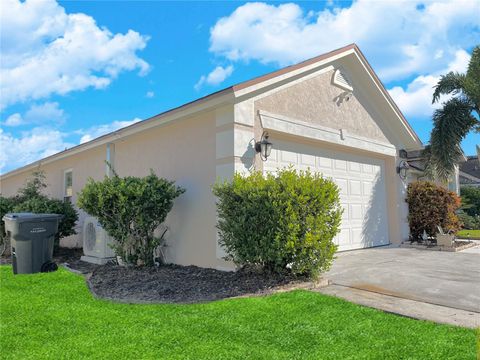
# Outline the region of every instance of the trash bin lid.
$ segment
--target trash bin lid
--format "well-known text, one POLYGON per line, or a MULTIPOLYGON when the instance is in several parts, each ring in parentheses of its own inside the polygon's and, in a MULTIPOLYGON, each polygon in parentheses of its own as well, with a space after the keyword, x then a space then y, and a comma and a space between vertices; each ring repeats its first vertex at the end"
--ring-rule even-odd
POLYGON ((47 214, 25 213, 7 213, 2 219, 2 220, 6 220, 20 222, 33 221, 31 220, 38 221, 59 220, 63 218, 63 215, 55 214, 47 214))

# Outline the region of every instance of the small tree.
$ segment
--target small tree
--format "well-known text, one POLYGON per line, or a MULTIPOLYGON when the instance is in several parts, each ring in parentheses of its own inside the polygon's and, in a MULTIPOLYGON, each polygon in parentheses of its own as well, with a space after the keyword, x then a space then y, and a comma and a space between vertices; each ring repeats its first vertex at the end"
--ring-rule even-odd
POLYGON ((339 232, 342 210, 340 205, 338 189, 334 182, 318 174, 307 171, 298 173, 292 169, 282 169, 275 175, 269 174, 265 176, 257 171, 246 177, 236 174, 231 182, 217 183, 213 188, 213 192, 217 197, 218 225, 220 241, 227 254, 226 258, 242 266, 251 264, 279 273, 289 271, 294 274, 315 277, 330 267, 337 247, 333 242, 333 238, 339 232))
POLYGON ((97 218, 102 226, 115 240, 113 247, 115 253, 128 263, 139 264, 150 266, 154 264, 153 252, 161 243, 162 239, 154 236, 155 229, 164 222, 173 205, 173 200, 186 191, 182 188, 174 185, 174 182, 158 177, 151 171, 150 175, 143 178, 133 177, 120 177, 116 174, 112 177, 100 181, 88 180, 87 184, 79 194, 78 203, 79 207, 97 218))
POLYGON ((460 206, 460 198, 453 192, 432 182, 424 181, 419 181, 408 184, 406 203, 408 203, 409 213, 408 217, 410 229, 410 235, 411 239, 417 241, 422 239, 423 232, 426 231, 428 235, 433 235, 437 233, 437 226, 441 226, 446 231, 458 231, 461 225, 456 212, 460 206))

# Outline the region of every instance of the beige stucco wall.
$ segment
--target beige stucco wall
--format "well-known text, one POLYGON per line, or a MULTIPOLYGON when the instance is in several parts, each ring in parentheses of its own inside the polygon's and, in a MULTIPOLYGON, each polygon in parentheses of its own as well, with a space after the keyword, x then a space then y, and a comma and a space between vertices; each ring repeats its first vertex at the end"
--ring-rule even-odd
POLYGON ((167 218, 166 224, 170 229, 167 235, 167 260, 175 263, 187 265, 192 264, 208 267, 215 267, 218 262, 216 258, 215 200, 210 188, 215 181, 215 114, 210 112, 205 114, 193 117, 133 135, 124 140, 115 142, 115 169, 120 176, 146 176, 151 168, 157 175, 174 181, 179 185, 185 188, 186 192, 176 200, 172 211, 167 218))
MULTIPOLYGON (((167 219, 166 224, 170 229, 167 235, 167 261, 187 265, 192 264, 208 267, 220 267, 225 265, 224 261, 216 257, 216 216, 215 199, 210 189, 216 178, 216 163, 215 159, 216 149, 215 135, 216 119, 214 111, 179 120, 120 139, 114 140, 114 168, 120 176, 143 176, 148 174, 151 169, 159 176, 173 180, 187 191, 175 201, 173 209, 167 219)), ((78 153, 40 166, 45 172, 48 185, 46 193, 57 198, 63 198, 63 176, 66 169, 73 169, 73 186, 74 192, 73 201, 76 202, 77 194, 83 187, 90 176, 97 180, 105 176, 106 145, 101 145, 96 148, 78 153)), ((3 179, 1 183, 2 195, 9 196, 15 194, 19 187, 23 185, 31 170, 23 173, 3 179)), ((80 220, 77 225, 78 235, 62 240, 63 246, 81 246, 83 221, 86 214, 80 211, 80 220)))
MULTIPOLYGON (((75 204, 77 199, 77 194, 85 185, 89 177, 98 180, 103 178, 105 173, 105 146, 100 146, 95 148, 81 152, 77 154, 42 165, 41 163, 36 169, 43 170, 45 174, 47 186, 45 193, 53 198, 63 199, 64 195, 64 171, 70 169, 73 171, 73 195, 72 200, 75 204)), ((11 196, 17 193, 17 191, 31 175, 31 170, 1 180, 1 184, 0 190, 3 196, 11 196)), ((86 215, 83 211, 79 210, 79 221, 76 227, 77 234, 61 240, 61 245, 69 247, 81 247, 82 243, 82 230, 83 220, 86 215)))
MULTIPOLYGON (((264 110, 275 114, 279 114, 303 121, 337 129, 344 129, 351 133, 377 140, 384 141, 388 140, 378 121, 369 109, 369 104, 359 96, 353 96, 347 101, 341 101, 341 96, 346 91, 333 85, 331 81, 335 70, 331 70, 306 80, 259 99, 255 101, 255 110, 264 110)), ((360 89, 354 89, 354 94, 359 93, 360 89)))

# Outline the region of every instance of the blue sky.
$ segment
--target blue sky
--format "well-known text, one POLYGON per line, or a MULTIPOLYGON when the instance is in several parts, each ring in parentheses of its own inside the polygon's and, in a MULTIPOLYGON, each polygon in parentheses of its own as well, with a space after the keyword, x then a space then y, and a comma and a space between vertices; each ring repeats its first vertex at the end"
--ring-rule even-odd
MULTIPOLYGON (((432 88, 441 73, 465 70, 473 47, 480 42, 479 1, 449 1, 439 2, 391 1, 250 3, 238 2, 169 2, 60 1, 48 0, 20 2, 16 0, 3 0, 1 4, 1 89, 0 171, 5 172, 56 152, 228 86, 354 42, 358 44, 389 91, 423 141, 428 141, 434 107, 430 104, 432 88)), ((462 144, 465 154, 474 154, 480 135, 471 133, 462 144)))

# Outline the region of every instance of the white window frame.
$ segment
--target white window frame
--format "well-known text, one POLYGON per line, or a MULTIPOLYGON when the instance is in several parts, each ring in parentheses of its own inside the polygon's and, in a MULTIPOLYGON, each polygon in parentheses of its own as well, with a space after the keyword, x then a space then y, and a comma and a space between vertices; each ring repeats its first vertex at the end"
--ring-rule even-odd
POLYGON ((64 201, 69 201, 72 199, 73 195, 73 168, 68 168, 70 169, 65 169, 63 173, 63 197, 64 201), (66 177, 68 173, 71 173, 72 179, 72 186, 71 184, 72 190, 72 195, 67 195, 66 177))

